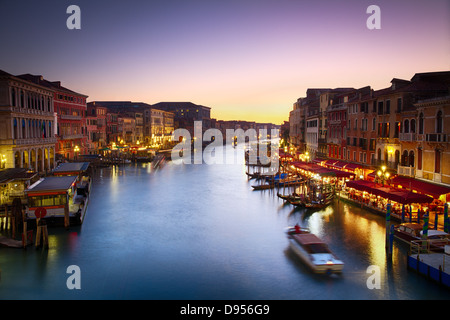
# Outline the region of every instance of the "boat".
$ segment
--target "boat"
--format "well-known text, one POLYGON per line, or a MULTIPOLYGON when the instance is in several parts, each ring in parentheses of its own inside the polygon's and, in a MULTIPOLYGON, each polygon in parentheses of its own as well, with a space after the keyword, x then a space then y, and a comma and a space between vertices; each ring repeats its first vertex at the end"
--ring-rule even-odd
POLYGON ((304 198, 304 195, 299 194, 295 193, 290 194, 286 195, 280 194, 281 193, 277 193, 277 196, 282 199, 289 202, 289 201, 293 201, 300 200, 304 198))
MULTIPOLYGON (((396 238, 409 244, 414 241, 418 241, 423 240, 423 226, 417 223, 402 223, 399 225, 394 227, 394 235, 396 238)), ((450 243, 450 234, 440 230, 429 229, 427 232, 427 236, 426 240, 430 240, 430 249, 433 251, 444 252, 444 247, 450 243)))
POLYGON ((260 190, 271 189, 275 187, 275 185, 273 184, 261 184, 259 185, 252 185, 252 188, 255 190, 260 190))
POLYGON ((318 237, 312 233, 295 233, 288 236, 290 247, 296 254, 314 273, 325 274, 341 273, 344 266, 344 262, 338 259, 330 249, 327 244, 318 237))
POLYGON ((334 193, 333 193, 326 195, 327 196, 323 199, 310 201, 305 203, 304 206, 305 207, 309 209, 321 209, 326 207, 331 203, 334 198, 334 193))
POLYGON ((286 186, 296 186, 301 184, 305 182, 304 181, 302 178, 291 178, 287 179, 278 181, 275 181, 274 184, 279 187, 286 186))
POLYGON ((423 228, 421 224, 415 223, 403 223, 397 226, 394 226, 394 236, 400 240, 409 243, 412 241, 416 240, 420 240, 420 232, 423 228))
POLYGON ((310 233, 310 229, 309 228, 301 227, 297 224, 294 226, 286 227, 285 232, 287 236, 291 236, 297 234, 301 234, 310 233))
POLYGON ((331 203, 335 196, 335 194, 333 193, 328 193, 330 194, 326 194, 324 198, 316 200, 312 200, 311 198, 307 197, 303 197, 301 196, 297 198, 289 198, 287 199, 289 203, 295 206, 300 207, 304 207, 310 209, 315 209, 313 210, 321 209, 326 207, 331 203))

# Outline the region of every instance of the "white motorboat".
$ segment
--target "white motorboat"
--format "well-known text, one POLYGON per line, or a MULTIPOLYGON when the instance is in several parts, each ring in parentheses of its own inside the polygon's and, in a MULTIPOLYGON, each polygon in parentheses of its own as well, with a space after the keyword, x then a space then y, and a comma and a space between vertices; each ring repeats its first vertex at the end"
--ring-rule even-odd
POLYGON ((307 266, 311 268, 313 272, 318 273, 332 274, 333 273, 341 273, 344 266, 344 262, 338 259, 328 247, 328 245, 315 235, 311 233, 297 233, 288 235, 291 248, 307 266))

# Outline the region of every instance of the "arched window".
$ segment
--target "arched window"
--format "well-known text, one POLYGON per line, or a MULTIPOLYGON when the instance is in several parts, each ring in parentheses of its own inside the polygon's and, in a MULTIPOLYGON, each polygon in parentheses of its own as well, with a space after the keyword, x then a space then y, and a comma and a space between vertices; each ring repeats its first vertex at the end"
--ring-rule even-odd
POLYGON ((408 152, 409 151, 405 150, 402 155, 401 164, 402 166, 406 166, 410 165, 408 163, 409 158, 408 160, 408 152))
POLYGON ((424 132, 424 117, 423 113, 420 113, 419 118, 419 134, 423 134, 424 132))
POLYGON ((410 131, 411 133, 415 133, 416 131, 416 120, 414 119, 412 119, 410 123, 410 131))
POLYGON ((436 133, 442 133, 443 127, 443 122, 442 111, 438 111, 436 118, 436 133))
POLYGON ((395 163, 395 166, 397 166, 400 161, 400 152, 401 151, 397 150, 395 152, 395 161, 394 159, 395 163))
POLYGON ((415 163, 414 158, 414 152, 412 149, 409 153, 409 166, 415 167, 413 166, 415 166, 414 161, 415 163))
POLYGON ((404 133, 409 133, 409 121, 410 120, 406 119, 404 121, 404 129, 403 127, 404 133))
POLYGON ((14 155, 15 168, 20 168, 21 166, 21 157, 19 152, 17 150, 14 155))

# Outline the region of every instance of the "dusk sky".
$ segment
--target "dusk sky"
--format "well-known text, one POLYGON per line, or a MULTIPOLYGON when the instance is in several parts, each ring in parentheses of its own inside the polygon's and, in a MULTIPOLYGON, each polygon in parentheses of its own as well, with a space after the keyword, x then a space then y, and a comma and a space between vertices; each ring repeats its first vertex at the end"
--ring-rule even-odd
POLYGON ((417 0, 413 1, 385 0, 306 1, 286 0, 233 0, 97 1, 75 0, 42 1, 0 0, 0 30, 2 47, 0 51, 0 69, 15 75, 26 73, 41 75, 51 81, 61 81, 63 86, 89 96, 88 101, 101 100, 130 100, 152 104, 164 101, 188 101, 213 108, 211 117, 222 120, 247 120, 281 124, 288 116, 294 102, 305 94, 308 88, 327 87, 361 87, 369 85, 376 89, 388 87, 392 78, 410 79, 415 73, 450 70, 450 0, 417 0), (81 8, 81 30, 70 30, 66 27, 67 7, 74 4, 81 8), (381 30, 370 30, 366 27, 367 7, 374 4, 381 8, 381 30))

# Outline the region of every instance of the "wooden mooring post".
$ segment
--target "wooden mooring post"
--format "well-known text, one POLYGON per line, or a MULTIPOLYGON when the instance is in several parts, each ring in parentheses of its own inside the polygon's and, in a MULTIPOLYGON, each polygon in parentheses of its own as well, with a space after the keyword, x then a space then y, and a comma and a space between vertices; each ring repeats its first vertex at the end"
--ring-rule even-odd
POLYGON ((39 221, 37 227, 36 236, 36 240, 35 244, 36 248, 41 247, 41 246, 47 249, 48 249, 49 245, 48 240, 48 230, 45 221, 39 221), (41 242, 41 238, 42 240, 42 245, 41 242))

